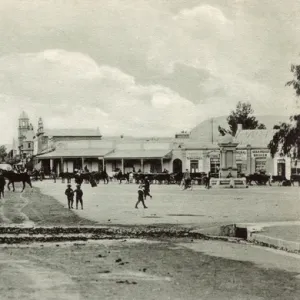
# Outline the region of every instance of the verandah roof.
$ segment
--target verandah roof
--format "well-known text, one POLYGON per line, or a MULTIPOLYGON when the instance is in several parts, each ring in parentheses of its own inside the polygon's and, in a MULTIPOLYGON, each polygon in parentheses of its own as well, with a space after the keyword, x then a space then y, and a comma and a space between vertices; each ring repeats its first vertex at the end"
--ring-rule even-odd
POLYGON ((106 159, 120 159, 124 158, 125 159, 162 159, 160 158, 170 159, 171 157, 171 152, 173 152, 170 149, 166 150, 116 150, 106 155, 105 156, 106 159))
POLYGON ((104 157, 104 156, 112 151, 112 149, 96 149, 98 148, 92 149, 84 148, 82 149, 58 149, 52 152, 43 154, 37 156, 38 159, 43 159, 64 158, 71 158, 90 157, 104 157))

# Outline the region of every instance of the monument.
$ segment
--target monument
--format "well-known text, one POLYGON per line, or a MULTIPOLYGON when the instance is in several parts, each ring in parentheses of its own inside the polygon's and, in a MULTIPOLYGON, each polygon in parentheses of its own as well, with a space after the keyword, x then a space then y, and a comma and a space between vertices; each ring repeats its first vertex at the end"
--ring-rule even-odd
POLYGON ((219 178, 211 178, 210 182, 210 186, 213 187, 234 188, 237 187, 248 187, 246 183, 246 178, 237 178, 238 171, 236 161, 236 156, 238 143, 236 143, 233 136, 228 133, 220 138, 218 144, 220 148, 220 165, 219 178))

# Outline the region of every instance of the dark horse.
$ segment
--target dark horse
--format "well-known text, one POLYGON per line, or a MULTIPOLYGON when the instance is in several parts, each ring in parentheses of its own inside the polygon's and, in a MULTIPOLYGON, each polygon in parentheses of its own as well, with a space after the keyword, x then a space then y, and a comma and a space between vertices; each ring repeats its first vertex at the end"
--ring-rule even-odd
POLYGON ((14 183, 17 182, 22 182, 23 184, 22 192, 24 191, 26 182, 32 189, 31 179, 28 173, 16 173, 12 171, 7 171, 3 173, 4 177, 9 181, 7 186, 9 191, 10 189, 10 185, 11 183, 13 187, 13 191, 15 191, 15 188, 14 183))
POLYGON ((108 184, 109 182, 109 177, 106 171, 105 170, 103 171, 93 173, 93 176, 97 183, 99 184, 100 180, 103 180, 104 182, 104 184, 108 184))
POLYGON ((4 188, 6 183, 5 180, 4 176, 1 174, 0 175, 0 200, 2 196, 4 199, 4 188))

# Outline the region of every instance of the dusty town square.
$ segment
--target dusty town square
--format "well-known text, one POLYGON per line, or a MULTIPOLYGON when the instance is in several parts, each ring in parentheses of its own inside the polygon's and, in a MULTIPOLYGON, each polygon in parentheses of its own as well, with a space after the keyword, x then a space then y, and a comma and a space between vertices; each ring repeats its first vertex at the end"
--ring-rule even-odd
POLYGON ((0 300, 300 300, 300 33, 300 1, 292 0, 212 0, 112 0, 108 1, 50 0, 0 0, 0 300))
POLYGON ((236 224, 267 228, 275 238, 300 242, 299 235, 300 222, 294 222, 299 219, 299 187, 255 186, 246 189, 208 190, 201 186, 195 186, 193 190, 182 191, 177 185, 151 185, 152 199, 145 200, 149 209, 135 208, 137 184, 120 184, 116 182, 101 184, 94 188, 87 184, 82 185, 84 196, 84 210, 69 210, 64 192, 67 184, 46 180, 33 182, 33 189, 28 188, 20 194, 21 185, 16 185, 16 192, 6 192, 1 204, 1 222, 10 229, 6 232, 2 226, 1 239, 6 238, 6 243, 1 243, 1 254, 0 258, 2 299, 187 299, 298 299, 300 290, 300 254, 260 246, 244 239, 215 237, 218 228, 225 225, 236 224), (79 227, 84 228, 109 228, 114 230, 111 235, 97 239, 85 239, 71 240, 67 229, 79 227), (64 233, 50 233, 58 239, 47 242, 47 235, 37 228, 65 228, 64 233), (24 241, 11 244, 9 237, 18 237, 24 241), (205 237, 193 237, 192 232, 204 233, 205 237), (31 228, 36 228, 37 232, 29 233, 31 228), (165 231, 165 235, 156 234, 165 231), (15 235, 14 228, 19 230, 15 235))

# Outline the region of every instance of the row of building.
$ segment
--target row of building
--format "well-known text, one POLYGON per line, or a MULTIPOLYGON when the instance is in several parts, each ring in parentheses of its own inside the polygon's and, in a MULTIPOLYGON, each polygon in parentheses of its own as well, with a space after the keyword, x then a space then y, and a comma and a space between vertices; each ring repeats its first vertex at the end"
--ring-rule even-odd
MULTIPOLYGON (((122 136, 114 137, 103 137, 98 129, 45 129, 41 118, 39 119, 36 132, 27 115, 24 111, 20 116, 19 123, 18 149, 12 149, 24 160, 33 159, 37 168, 43 167, 46 173, 53 169, 57 172, 72 172, 76 169, 87 167, 90 171, 100 171, 104 169, 109 173, 119 169, 126 173, 136 169, 146 173, 154 173, 161 172, 166 169, 170 172, 179 172, 188 169, 192 172, 210 172, 217 175, 220 165, 220 149, 218 145, 218 138, 212 139, 210 135, 206 136, 197 130, 193 130, 189 133, 181 133, 169 138, 138 138, 122 136)), ((236 155, 237 168, 240 173, 251 174, 262 170, 273 175, 283 175, 289 178, 291 174, 300 174, 300 168, 295 161, 288 157, 271 157, 270 152, 267 146, 274 134, 275 130, 245 130, 239 125, 234 141, 238 143, 236 155)))

